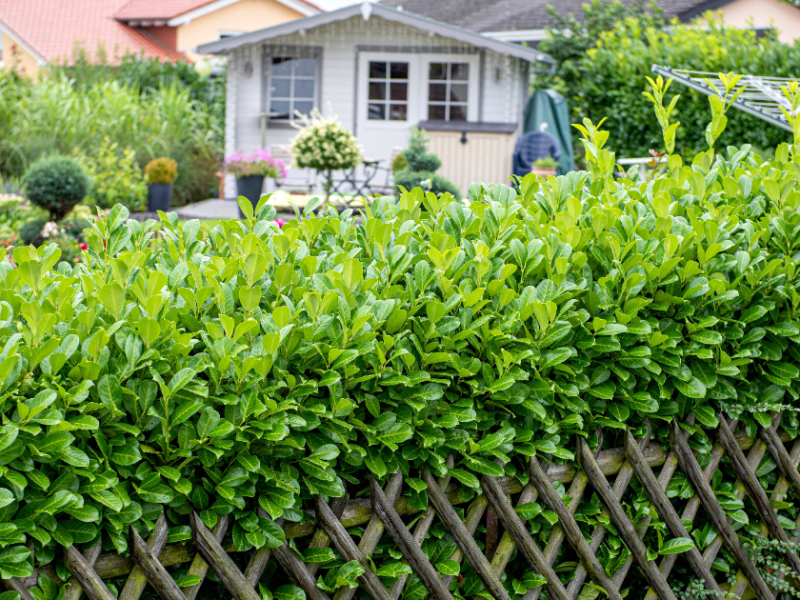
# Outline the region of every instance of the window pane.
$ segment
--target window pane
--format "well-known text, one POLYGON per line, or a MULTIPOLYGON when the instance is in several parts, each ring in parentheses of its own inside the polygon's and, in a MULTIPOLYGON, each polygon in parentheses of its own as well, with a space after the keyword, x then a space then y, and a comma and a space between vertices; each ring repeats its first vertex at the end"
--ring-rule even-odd
POLYGON ((374 79, 385 79, 387 75, 387 62, 379 62, 371 61, 369 71, 369 78, 374 79))
POLYGON ((271 74, 274 76, 291 76, 292 72, 292 59, 287 57, 272 57, 272 67, 271 74))
POLYGON ((390 120, 397 121, 407 121, 407 104, 390 104, 390 120))
POLYGON ((429 101, 446 101, 447 97, 447 85, 443 83, 439 84, 430 83, 429 86, 429 101))
MULTIPOLYGON (((306 115, 310 114, 313 108, 313 101, 294 101, 294 109, 302 114, 306 115)), ((292 114, 293 118, 296 118, 296 115, 292 114)))
POLYGON ((273 113, 270 118, 275 119, 286 119, 290 118, 290 102, 287 100, 273 100, 270 105, 270 112, 273 113))
POLYGON ((408 83, 391 83, 391 100, 402 101, 406 101, 408 98, 408 83))
POLYGON ((447 80, 447 63, 431 63, 429 70, 429 80, 447 80))
POLYGON ((469 74, 469 63, 450 63, 451 73, 451 79, 464 81, 468 80, 469 74))
POLYGON ((466 121, 467 119, 466 111, 467 107, 465 106, 460 106, 454 105, 450 107, 450 112, 449 121, 466 121))
POLYGON ((385 120, 385 104, 368 104, 368 120, 385 120))
POLYGON ((454 102, 458 102, 465 103, 468 101, 468 84, 454 84, 456 83, 450 85, 450 101, 454 102))
POLYGON ((314 79, 295 79, 294 96, 296 98, 314 98, 314 79))
POLYGON ((369 82, 369 100, 386 100, 386 83, 382 82, 369 82))
POLYGON ((391 63, 391 67, 390 72, 391 79, 408 79, 408 63, 391 63))
POLYGON ((271 94, 273 98, 291 98, 291 79, 285 78, 280 78, 272 77, 271 94))
POLYGON ((295 75, 300 76, 315 76, 316 72, 316 59, 312 58, 304 58, 300 59, 295 59, 295 75))
POLYGON ((428 120, 445 120, 445 116, 446 114, 445 110, 445 106, 441 105, 429 105, 428 112, 428 120))

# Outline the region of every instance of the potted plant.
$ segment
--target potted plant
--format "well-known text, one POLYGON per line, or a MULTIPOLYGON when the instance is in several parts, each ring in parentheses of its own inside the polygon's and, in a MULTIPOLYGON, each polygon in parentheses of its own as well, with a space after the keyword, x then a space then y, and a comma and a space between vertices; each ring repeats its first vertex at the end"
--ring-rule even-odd
MULTIPOLYGON (((249 156, 240 151, 235 152, 225 158, 224 162, 227 172, 235 176, 237 183, 237 195, 247 198, 255 208, 260 198, 265 178, 281 178, 286 176, 286 168, 284 162, 271 155, 269 148, 255 148, 249 156)), ((240 218, 244 218, 240 208, 239 213, 240 218)))
POLYGON ((173 184, 178 175, 177 165, 177 161, 164 157, 152 160, 145 166, 145 178, 149 184, 148 191, 148 211, 152 212, 169 210, 171 203, 173 184))
POLYGON ((531 171, 533 174, 541 177, 552 176, 556 176, 557 168, 560 163, 551 157, 547 157, 538 160, 533 163, 531 171))
POLYGON ((315 109, 310 116, 302 116, 303 125, 291 143, 290 150, 297 168, 311 168, 324 176, 325 202, 329 200, 333 184, 333 171, 353 169, 362 161, 361 150, 354 135, 340 124, 336 116, 323 117, 321 113, 315 109))

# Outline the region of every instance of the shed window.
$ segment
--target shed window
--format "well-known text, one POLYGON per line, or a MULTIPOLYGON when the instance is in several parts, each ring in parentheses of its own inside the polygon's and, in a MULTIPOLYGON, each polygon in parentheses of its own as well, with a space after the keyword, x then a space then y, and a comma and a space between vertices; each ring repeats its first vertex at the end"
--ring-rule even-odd
POLYGON ((409 63, 405 62, 375 61, 370 61, 368 77, 368 120, 379 120, 406 121, 408 117, 408 101, 409 63))
POLYGON ((469 63, 460 63, 432 62, 429 67, 428 98, 428 119, 443 121, 466 121, 469 93, 469 63))
POLYGON ((270 71, 270 104, 269 108, 271 120, 297 120, 296 111, 306 115, 311 112, 316 102, 318 63, 317 58, 311 57, 281 56, 272 56, 270 71))

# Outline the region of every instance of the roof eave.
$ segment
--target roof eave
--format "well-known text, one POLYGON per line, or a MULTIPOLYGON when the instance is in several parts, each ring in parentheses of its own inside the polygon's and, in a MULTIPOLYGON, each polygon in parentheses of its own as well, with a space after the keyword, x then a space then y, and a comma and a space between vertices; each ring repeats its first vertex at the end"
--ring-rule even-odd
POLYGON ((257 43, 283 35, 288 35, 302 30, 306 30, 361 15, 364 10, 369 17, 374 16, 414 27, 447 37, 489 49, 530 62, 543 62, 553 65, 554 61, 551 57, 537 50, 503 41, 414 14, 377 4, 364 3, 300 19, 261 30, 222 40, 201 45, 197 48, 197 52, 203 54, 226 54, 233 50, 242 46, 257 43))

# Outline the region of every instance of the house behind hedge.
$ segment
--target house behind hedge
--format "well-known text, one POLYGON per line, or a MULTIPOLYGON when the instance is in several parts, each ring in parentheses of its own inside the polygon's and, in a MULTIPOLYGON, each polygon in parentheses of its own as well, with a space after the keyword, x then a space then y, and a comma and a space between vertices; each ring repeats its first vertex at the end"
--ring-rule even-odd
MULTIPOLYGON (((307 114, 314 108, 333 113, 357 136, 366 156, 388 166, 393 154, 406 145, 411 126, 417 125, 427 130, 432 138, 431 149, 444 159, 440 173, 456 182, 464 192, 471 181, 504 182, 510 174, 513 149, 522 129, 522 114, 529 95, 529 76, 533 70, 549 68, 552 59, 535 49, 501 41, 399 9, 367 2, 201 46, 198 52, 228 55, 228 77, 226 119, 226 154, 265 145, 282 155, 295 133, 296 111, 307 114)), ((235 189, 231 180, 225 189, 235 189)))

